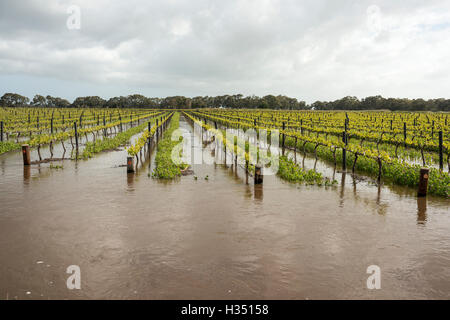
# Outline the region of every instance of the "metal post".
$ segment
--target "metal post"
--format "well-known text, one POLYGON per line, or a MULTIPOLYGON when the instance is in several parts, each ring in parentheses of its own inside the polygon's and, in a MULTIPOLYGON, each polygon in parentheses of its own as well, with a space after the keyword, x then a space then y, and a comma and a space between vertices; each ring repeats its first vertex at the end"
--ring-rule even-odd
POLYGON ((78 123, 74 122, 75 139, 76 145, 76 152, 78 156, 78 151, 79 147, 78 142, 78 137, 77 124, 78 123))
MULTIPOLYGON (((343 171, 346 171, 346 148, 343 148, 342 161, 343 171)), ((346 133, 344 130, 343 135, 343 141, 346 146, 347 144, 347 142, 346 133)))
POLYGON ((443 169, 443 132, 441 131, 439 131, 439 167, 442 172, 443 169))

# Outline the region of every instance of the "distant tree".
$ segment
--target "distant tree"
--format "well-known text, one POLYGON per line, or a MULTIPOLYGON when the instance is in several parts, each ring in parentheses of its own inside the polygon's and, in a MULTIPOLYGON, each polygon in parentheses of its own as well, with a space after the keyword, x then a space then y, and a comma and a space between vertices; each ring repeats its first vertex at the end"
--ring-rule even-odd
POLYGON ((12 93, 5 93, 0 99, 0 106, 7 107, 22 107, 27 105, 30 100, 29 98, 18 94, 12 93))
POLYGON ((44 96, 40 95, 35 95, 33 99, 30 104, 31 106, 38 107, 46 107, 47 105, 47 100, 44 96))
POLYGON ((65 99, 63 99, 59 97, 53 97, 48 95, 46 98, 46 105, 49 107, 55 107, 53 108, 60 107, 68 107, 71 105, 69 101, 65 99))
POLYGON ((106 101, 100 97, 98 96, 88 96, 86 97, 80 97, 76 98, 74 102, 72 103, 72 107, 80 108, 81 107, 89 107, 93 108, 96 107, 100 108, 105 106, 106 105, 106 101))

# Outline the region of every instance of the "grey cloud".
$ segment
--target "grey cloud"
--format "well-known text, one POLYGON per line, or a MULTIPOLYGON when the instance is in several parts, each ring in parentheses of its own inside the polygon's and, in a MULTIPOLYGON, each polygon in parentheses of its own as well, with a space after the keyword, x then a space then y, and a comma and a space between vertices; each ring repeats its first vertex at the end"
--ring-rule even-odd
POLYGON ((58 1, 33 0, 15 1, 3 0, 0 4, 0 76, 22 76, 39 81, 39 77, 66 80, 83 87, 88 83, 113 97, 117 87, 131 88, 154 95, 179 94, 189 95, 234 93, 253 94, 285 94, 309 101, 340 98, 346 95, 364 96, 374 94, 411 97, 418 96, 429 97, 444 96, 447 92, 444 83, 450 76, 441 70, 449 70, 448 54, 450 47, 450 4, 440 1, 334 1, 330 0, 308 1, 281 0, 225 1, 161 1, 104 1, 70 0, 58 1), (67 7, 73 4, 80 6, 82 15, 81 31, 66 29, 67 7), (379 26, 372 30, 368 26, 367 8, 373 4, 380 8, 379 26), (439 80, 434 83, 433 74, 439 80))

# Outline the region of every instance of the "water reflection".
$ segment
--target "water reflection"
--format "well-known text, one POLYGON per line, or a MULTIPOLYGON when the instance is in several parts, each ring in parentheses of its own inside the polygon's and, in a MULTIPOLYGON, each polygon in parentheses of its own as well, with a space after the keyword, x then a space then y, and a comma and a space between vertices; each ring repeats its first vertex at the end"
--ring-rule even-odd
POLYGON ((127 173, 127 188, 128 186, 127 190, 130 191, 134 191, 134 181, 135 177, 134 173, 127 173))
POLYGON ((417 198, 417 224, 421 225, 425 225, 427 220, 427 198, 425 197, 421 197, 417 198))
POLYGON ((30 181, 31 171, 31 166, 23 166, 23 173, 24 185, 29 185, 30 181))
MULTIPOLYGON (((191 177, 184 177, 173 183, 161 183, 154 179, 138 179, 147 169, 147 164, 134 174, 127 174, 124 167, 116 167, 125 160, 126 150, 100 154, 89 161, 65 162, 65 170, 52 170, 46 165, 30 167, 32 174, 23 169, 20 153, 2 156, 0 164, 5 173, 0 179, 0 262, 0 298, 8 293, 19 298, 80 298, 66 289, 66 267, 74 263, 80 264, 87 280, 81 298, 114 299, 166 299, 227 299, 378 298, 448 298, 450 271, 447 267, 450 260, 448 201, 434 198, 416 199, 413 192, 368 184, 356 175, 352 175, 345 191, 346 174, 338 175, 335 168, 317 163, 317 170, 325 168, 343 184, 337 188, 295 187, 269 175, 263 185, 245 184, 243 165, 228 170, 220 164, 195 166, 196 173, 201 178, 194 184, 191 177), (369 262, 383 265, 386 286, 376 294, 361 287, 361 276, 369 262), (416 228, 416 224, 424 224, 428 217, 433 218, 426 228, 416 228), (50 288, 44 280, 55 280, 56 285, 50 288), (207 174, 212 178, 209 183, 203 179, 207 174), (30 179, 30 188, 23 187, 30 179)), ((313 160, 306 158, 307 167, 312 168, 313 160)), ((229 166, 235 162, 230 156, 229 166)))
POLYGON ((346 172, 344 171, 341 176, 341 185, 340 198, 339 205, 342 209, 344 205, 345 188, 346 172))
POLYGON ((254 185, 254 198, 257 200, 263 200, 263 185, 261 184, 256 184, 258 185, 254 185))

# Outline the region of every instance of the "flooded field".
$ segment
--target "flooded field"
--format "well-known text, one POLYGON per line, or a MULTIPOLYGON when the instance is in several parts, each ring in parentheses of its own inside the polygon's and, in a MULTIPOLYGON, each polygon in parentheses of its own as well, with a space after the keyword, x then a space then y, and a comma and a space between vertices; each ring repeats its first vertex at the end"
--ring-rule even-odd
MULTIPOLYGON (((379 187, 369 178, 340 172, 330 165, 319 160, 316 165, 317 170, 339 181, 334 187, 302 186, 284 182, 276 176, 265 176, 263 186, 254 186, 251 177, 247 184, 244 169, 230 165, 193 165, 194 175, 184 176, 173 182, 161 182, 150 177, 156 150, 152 148, 151 157, 135 174, 127 174, 125 165, 127 152, 122 149, 100 154, 87 161, 66 161, 59 163, 63 168, 50 168, 49 163, 24 169, 20 151, 0 155, 0 299, 349 299, 450 298, 450 211, 448 199, 433 197, 418 200, 413 189, 385 185, 379 187), (66 286, 66 267, 77 264, 81 270, 81 290, 68 290, 66 286), (367 268, 372 264, 381 268, 381 290, 367 290, 367 268)), ((308 156, 304 159, 305 168, 313 168, 315 159, 308 156)), ((181 117, 180 127, 193 132, 192 126, 181 117)), ((303 162, 303 154, 289 156, 303 162)))

